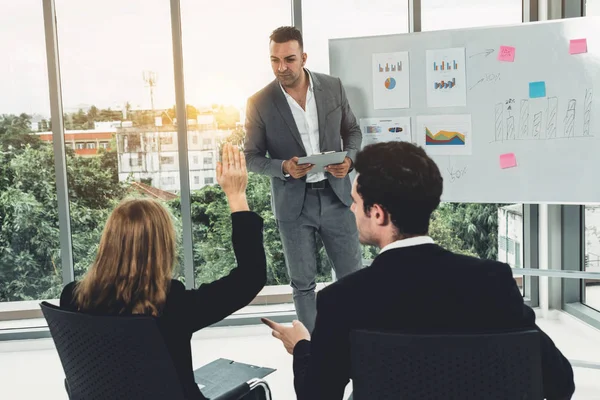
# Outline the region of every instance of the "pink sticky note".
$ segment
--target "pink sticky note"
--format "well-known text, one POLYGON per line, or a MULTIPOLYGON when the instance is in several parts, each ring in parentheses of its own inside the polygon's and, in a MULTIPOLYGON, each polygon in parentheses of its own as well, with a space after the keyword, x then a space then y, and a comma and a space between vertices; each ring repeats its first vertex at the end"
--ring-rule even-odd
POLYGON ((516 158, 514 153, 508 153, 500 155, 500 168, 503 169, 509 168, 518 166, 517 165, 517 163, 516 158))
POLYGON ((572 56, 574 54, 587 53, 587 39, 583 38, 584 39, 576 39, 570 40, 570 45, 569 52, 572 56))
POLYGON ((497 56, 498 61, 510 62, 514 62, 515 54, 515 48, 510 46, 500 46, 500 49, 498 53, 498 58, 497 56))

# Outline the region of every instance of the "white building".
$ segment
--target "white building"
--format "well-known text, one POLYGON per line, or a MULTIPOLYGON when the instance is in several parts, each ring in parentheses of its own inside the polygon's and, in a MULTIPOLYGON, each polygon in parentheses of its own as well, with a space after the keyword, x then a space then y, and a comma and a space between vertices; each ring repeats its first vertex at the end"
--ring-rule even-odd
POLYGON ((522 252, 524 224, 523 223, 523 206, 520 204, 515 204, 498 208, 498 261, 504 262, 508 263, 511 267, 519 268, 523 267, 523 256, 522 252))
MULTIPOLYGON (((137 181, 150 180, 150 184, 156 188, 175 193, 180 191, 180 184, 177 126, 169 125, 147 128, 129 127, 125 126, 117 129, 118 166, 120 180, 126 180, 130 177, 137 181)), ((217 130, 213 115, 202 115, 196 120, 188 120, 188 160, 190 175, 190 184, 191 190, 198 190, 205 186, 217 183, 215 172, 219 140, 228 135, 229 131, 217 130)))
POLYGON ((596 206, 586 206, 584 219, 585 223, 585 259, 586 271, 591 272, 600 272, 600 206, 594 205, 596 206))

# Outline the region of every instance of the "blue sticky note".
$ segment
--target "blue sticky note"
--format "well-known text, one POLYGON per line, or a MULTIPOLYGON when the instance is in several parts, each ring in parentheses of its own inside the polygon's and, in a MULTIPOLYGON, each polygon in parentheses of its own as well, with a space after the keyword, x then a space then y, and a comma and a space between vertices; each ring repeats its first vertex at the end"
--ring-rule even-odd
POLYGON ((530 82, 529 85, 529 97, 531 98, 535 98, 546 97, 546 88, 545 83, 544 81, 541 81, 537 82, 530 82))

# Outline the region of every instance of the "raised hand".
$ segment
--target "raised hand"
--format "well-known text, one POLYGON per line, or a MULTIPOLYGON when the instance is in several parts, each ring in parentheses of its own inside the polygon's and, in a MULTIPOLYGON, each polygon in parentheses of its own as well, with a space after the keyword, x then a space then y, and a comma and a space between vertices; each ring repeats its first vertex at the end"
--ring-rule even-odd
POLYGON ((225 143, 222 148, 222 161, 217 163, 216 171, 217 177, 217 181, 226 195, 232 212, 240 211, 244 211, 249 209, 246 198, 246 189, 248 181, 248 175, 246 167, 245 155, 236 147, 229 143, 225 143))

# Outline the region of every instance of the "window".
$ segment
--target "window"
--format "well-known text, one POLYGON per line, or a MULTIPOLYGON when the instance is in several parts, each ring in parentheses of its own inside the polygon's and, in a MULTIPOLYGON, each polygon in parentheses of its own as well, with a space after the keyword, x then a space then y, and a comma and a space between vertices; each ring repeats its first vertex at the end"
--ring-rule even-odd
POLYGON ((210 185, 214 183, 214 178, 212 177, 206 177, 204 180, 205 185, 210 185))
POLYGON ((499 235, 498 245, 499 251, 507 251, 507 239, 505 236, 499 235))
MULTIPOLYGON (((505 205, 499 204, 464 203, 442 203, 434 213, 430 227, 430 234, 436 243, 451 251, 485 259, 496 260, 507 263, 512 267, 520 267, 523 256, 521 253, 524 229, 522 204, 505 205), (518 247, 519 253, 517 257, 516 251, 518 247)), ((523 291, 523 277, 514 274, 518 284, 523 291)))
POLYGON ((96 143, 94 142, 89 142, 87 143, 86 144, 86 148, 89 149, 96 149, 96 143))
POLYGON ((200 177, 198 176, 194 176, 194 183, 195 185, 199 185, 200 183, 200 177))
MULTIPOLYGON (((584 264, 583 269, 587 272, 600 272, 600 206, 591 206, 587 205, 584 210, 584 264)), ((600 280, 592 279, 587 279, 583 281, 583 303, 590 307, 600 311, 600 280)))
POLYGON ((585 3, 585 12, 586 16, 600 16, 600 0, 586 0, 585 3))
POLYGON ((164 186, 171 186, 175 184, 175 177, 171 176, 167 177, 162 177, 161 180, 161 184, 164 186))
MULTIPOLYGON (((186 91, 186 104, 193 104, 200 108, 197 115, 198 129, 203 131, 200 137, 203 149, 216 147, 213 140, 217 135, 228 136, 240 121, 248 98, 274 79, 269 59, 269 34, 279 26, 291 24, 291 0, 232 0, 214 3, 194 0, 181 0, 181 6, 184 64, 186 91), (231 60, 234 53, 235 60, 243 60, 243 73, 240 73, 240 63, 221 60, 231 60), (239 27, 244 27, 241 33, 239 27)), ((196 285, 211 281, 228 273, 235 260, 231 250, 229 227, 219 222, 228 220, 224 214, 214 217, 209 230, 194 220, 193 235, 195 254, 196 285)), ((254 212, 270 212, 270 189, 265 177, 251 174, 249 192, 255 190, 257 200, 254 212)), ((276 250, 269 257, 269 265, 275 272, 271 274, 267 285, 288 284, 284 260, 276 250)), ((211 206, 200 201, 214 202, 223 200, 221 191, 212 196, 194 196, 192 207, 211 206)), ((268 247, 282 249, 278 237, 264 237, 268 247)), ((214 157, 207 158, 203 153, 202 168, 214 169, 214 157)), ((276 230, 273 219, 268 221, 265 231, 276 230)), ((214 190, 209 185, 200 190, 214 190)), ((188 118, 196 117, 188 113, 188 118)))
POLYGON ((329 39, 348 37, 367 36, 404 33, 408 32, 408 2, 404 0, 355 0, 349 3, 348 0, 302 0, 304 48, 308 56, 306 66, 316 72, 329 73, 329 51, 328 43, 329 39))
POLYGON ((110 145, 109 146, 109 142, 100 142, 100 148, 104 149, 108 149, 110 145))
POLYGON ((73 147, 73 144, 71 142, 67 142, 66 144, 65 142, 65 146, 70 149, 74 148, 73 147))
POLYGON ((137 154, 139 155, 134 155, 129 159, 129 163, 130 167, 141 166, 143 165, 143 158, 141 154, 137 154))
POLYGON ((81 150, 85 149, 85 143, 76 143, 76 149, 81 150))
POLYGON ((175 159, 174 156, 161 156, 160 159, 160 164, 163 165, 172 165, 175 163, 175 159))
MULTIPOLYGON (((124 121, 126 112, 128 122, 121 124, 116 134, 118 146, 116 155, 106 151, 97 157, 77 157, 67 161, 74 172, 69 175, 69 186, 76 191, 76 201, 71 202, 71 226, 76 280, 80 279, 93 261, 105 222, 115 204, 135 189, 130 180, 139 181, 145 178, 154 178, 153 182, 159 183, 160 164, 151 161, 142 172, 140 168, 130 173, 119 171, 118 160, 123 153, 132 153, 134 166, 145 158, 136 157, 138 151, 150 155, 147 160, 159 159, 146 144, 146 138, 157 133, 153 118, 162 110, 168 110, 175 104, 171 25, 169 2, 158 0, 133 0, 124 2, 112 0, 94 3, 74 2, 70 0, 55 0, 56 7, 64 110, 70 120, 81 125, 78 129, 93 129, 96 121, 124 121), (151 94, 148 85, 152 80, 156 83, 151 94)), ((168 190, 178 190, 178 181, 174 179, 168 190)), ((166 141, 172 143, 174 134, 168 131, 166 141)), ((143 196, 150 196, 147 192, 135 192, 143 196)), ((180 267, 173 274, 180 277, 180 267)))
POLYGON ((43 119, 47 128, 50 117, 50 111, 42 3, 36 0, 25 0, 16 2, 3 2, 0 17, 0 51, 3 55, 0 67, 0 141, 0 216, 0 302, 58 298, 62 288, 62 269, 58 225, 58 207, 56 196, 53 147, 51 141, 41 141, 38 136, 32 136, 32 120, 43 119), (28 147, 25 143, 36 143, 40 146, 28 147), (9 142, 7 132, 12 136, 9 142))
POLYGON ((198 143, 198 137, 197 135, 193 135, 192 138, 192 143, 195 145, 199 144, 198 143))
POLYGON ((199 157, 197 156, 193 156, 193 164, 197 165, 199 162, 199 157))
POLYGON ((173 137, 169 135, 170 136, 161 136, 160 141, 161 144, 164 145, 171 145, 174 143, 173 138, 173 137))
POLYGON ((522 22, 522 0, 504 0, 500 1, 494 0, 422 0, 422 31, 440 30, 509 24, 516 24, 522 22))

